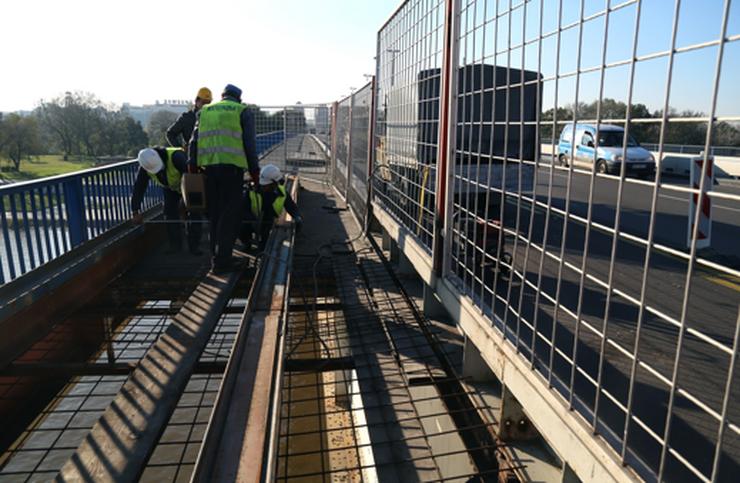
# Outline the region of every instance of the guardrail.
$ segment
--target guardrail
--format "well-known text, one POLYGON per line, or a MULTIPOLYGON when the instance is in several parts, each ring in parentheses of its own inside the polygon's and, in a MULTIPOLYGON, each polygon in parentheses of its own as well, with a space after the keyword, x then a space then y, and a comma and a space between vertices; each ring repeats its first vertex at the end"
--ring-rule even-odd
MULTIPOLYGON (((706 148, 702 145, 663 144, 663 153, 673 153, 699 155, 706 148)), ((710 146, 710 155, 717 156, 740 157, 740 147, 732 146, 710 146)), ((651 151, 657 152, 659 149, 659 145, 654 143, 642 143, 642 146, 651 151)))
MULTIPOLYGON (((0 187, 0 214, 2 265, 0 269, 0 283, 6 283, 76 247, 86 241, 100 235, 130 219, 130 198, 138 166, 135 161, 125 161, 105 166, 85 170, 74 173, 7 185, 0 187)), ((161 202, 161 191, 150 186, 144 197, 143 208, 148 209, 161 202)))
POLYGON ((284 141, 285 137, 285 131, 280 130, 259 134, 256 136, 257 150, 259 156, 261 157, 265 155, 270 149, 280 144, 284 141))
MULTIPOLYGON (((6 185, 0 187, 0 252, 2 260, 0 267, 0 284, 8 282, 67 252, 86 241, 96 237, 130 219, 130 199, 138 168, 135 159, 68 174, 6 185)), ((260 159, 285 140, 285 132, 281 130, 257 135, 257 150, 260 159)), ((150 183, 141 206, 145 209, 150 209, 162 201, 161 191, 150 183)))

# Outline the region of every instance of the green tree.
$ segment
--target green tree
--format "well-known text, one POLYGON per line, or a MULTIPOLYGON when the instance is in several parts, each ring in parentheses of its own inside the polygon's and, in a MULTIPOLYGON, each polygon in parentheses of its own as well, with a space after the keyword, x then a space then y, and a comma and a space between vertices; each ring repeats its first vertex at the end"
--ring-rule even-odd
POLYGON ((49 101, 42 100, 36 113, 41 122, 42 127, 47 131, 50 138, 54 140, 62 154, 65 161, 76 152, 77 144, 76 132, 74 124, 74 116, 72 112, 77 97, 71 92, 67 92, 63 95, 55 98, 49 101))
POLYGON ((141 124, 130 116, 126 115, 123 119, 119 121, 119 132, 122 133, 122 153, 131 156, 135 155, 140 150, 148 145, 148 137, 141 124))
POLYGON ((158 110, 152 114, 147 124, 146 131, 149 137, 149 143, 153 145, 160 145, 165 146, 167 143, 165 135, 168 128, 170 126, 174 123, 179 116, 179 114, 168 110, 158 110))
POLYGON ((39 143, 39 133, 37 121, 33 116, 21 116, 17 114, 11 114, 2 119, 0 126, 0 152, 12 162, 15 171, 19 171, 21 162, 25 158, 38 153, 40 148, 39 143))
POLYGON ((740 146, 740 130, 737 123, 730 123, 722 121, 718 123, 714 126, 714 137, 713 144, 717 146, 740 146))

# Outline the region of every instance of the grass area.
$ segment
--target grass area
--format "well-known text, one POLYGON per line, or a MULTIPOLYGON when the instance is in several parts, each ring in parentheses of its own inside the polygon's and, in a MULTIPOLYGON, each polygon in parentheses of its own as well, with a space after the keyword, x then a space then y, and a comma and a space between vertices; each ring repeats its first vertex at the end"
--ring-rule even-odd
POLYGON ((34 156, 32 160, 22 160, 20 167, 20 171, 11 171, 7 170, 13 165, 10 161, 4 159, 0 159, 0 179, 19 181, 28 180, 63 174, 89 168, 94 166, 94 158, 79 156, 70 156, 68 160, 64 161, 62 155, 42 155, 38 156, 34 156))

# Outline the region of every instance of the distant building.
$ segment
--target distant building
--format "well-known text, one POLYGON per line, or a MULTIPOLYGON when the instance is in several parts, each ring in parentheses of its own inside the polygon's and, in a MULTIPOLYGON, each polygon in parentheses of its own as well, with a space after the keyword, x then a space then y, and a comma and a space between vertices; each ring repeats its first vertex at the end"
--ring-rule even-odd
POLYGON ((165 100, 161 101, 156 101, 155 103, 141 106, 135 106, 125 102, 122 106, 122 111, 127 113, 135 120, 141 123, 142 127, 146 127, 150 117, 155 111, 164 110, 174 112, 179 114, 188 110, 192 105, 191 101, 181 100, 165 100))

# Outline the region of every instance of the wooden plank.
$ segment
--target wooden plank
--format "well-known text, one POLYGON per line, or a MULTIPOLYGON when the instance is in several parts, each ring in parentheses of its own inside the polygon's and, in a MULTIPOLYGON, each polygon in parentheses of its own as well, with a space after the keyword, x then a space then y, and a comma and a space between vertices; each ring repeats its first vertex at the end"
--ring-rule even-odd
POLYGON ((239 277, 239 271, 220 276, 209 273, 192 294, 163 334, 147 352, 116 397, 57 476, 56 481, 103 481, 130 482, 137 481, 148 459, 173 411, 207 341, 222 312, 239 277))

